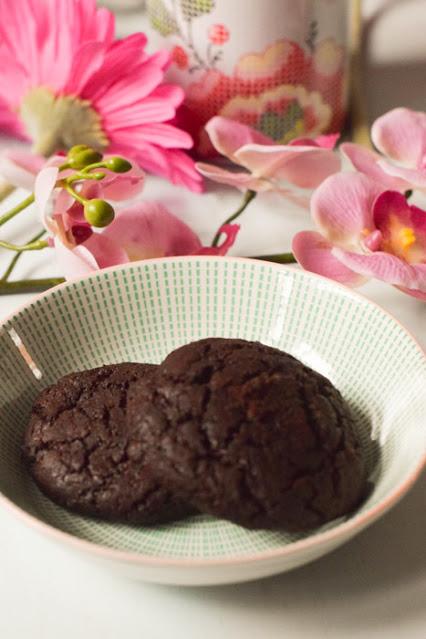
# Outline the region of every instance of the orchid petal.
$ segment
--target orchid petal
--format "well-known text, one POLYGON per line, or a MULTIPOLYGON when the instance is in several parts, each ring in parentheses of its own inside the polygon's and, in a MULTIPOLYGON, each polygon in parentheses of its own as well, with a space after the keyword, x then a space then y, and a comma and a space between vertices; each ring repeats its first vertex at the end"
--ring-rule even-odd
POLYGON ((125 249, 121 246, 119 242, 109 237, 105 236, 105 233, 93 233, 81 246, 90 252, 90 253, 100 269, 129 262, 129 258, 125 249))
POLYGON ((42 168, 45 162, 43 157, 24 152, 16 149, 12 149, 4 152, 0 157, 0 174, 6 181, 15 186, 31 191, 33 190, 35 176, 42 168))
POLYGON ((316 136, 315 138, 295 138, 289 142, 289 146, 306 146, 319 147, 331 150, 335 148, 337 142, 340 137, 340 133, 335 133, 331 134, 328 134, 316 136))
POLYGON ((387 189, 403 191, 409 188, 407 181, 394 176, 381 165, 382 156, 375 152, 358 144, 350 143, 345 143, 340 145, 340 149, 346 157, 350 160, 352 164, 357 170, 380 183, 387 189))
POLYGON ((204 176, 216 182, 238 188, 243 191, 250 190, 261 192, 271 190, 274 188, 271 182, 264 179, 259 179, 244 171, 230 171, 217 166, 203 163, 196 163, 197 170, 204 176))
MULTIPOLYGON (((117 174, 107 170, 105 170, 106 177, 102 181, 101 186, 104 198, 113 201, 129 199, 135 196, 141 192, 144 186, 145 174, 143 170, 134 162, 130 171, 122 174, 117 174)), ((109 159, 107 155, 105 159, 109 159)))
POLYGON ((414 206, 410 206, 403 195, 398 192, 386 191, 379 196, 374 205, 374 224, 380 231, 383 237, 382 247, 387 251, 411 263, 426 261, 426 212, 414 206))
POLYGON ((326 149, 334 149, 340 137, 340 133, 331 133, 327 134, 319 135, 314 138, 314 142, 319 146, 326 149))
POLYGON ((329 242, 319 233, 312 231, 304 231, 296 234, 293 239, 292 246, 292 251, 298 262, 304 269, 324 276, 349 286, 358 286, 365 282, 365 278, 361 276, 351 269, 343 265, 332 253, 333 245, 329 242))
POLYGON ((278 180, 283 179, 300 188, 315 188, 326 178, 340 169, 340 160, 337 154, 330 150, 309 146, 274 145, 269 146, 250 144, 239 149, 235 154, 236 161, 245 167, 256 176, 278 180))
POLYGON ((426 292, 424 292, 414 289, 409 289, 405 287, 397 286, 396 288, 409 295, 423 301, 426 301, 426 292))
POLYGON ((34 198, 36 210, 44 226, 49 229, 47 217, 47 211, 46 211, 49 200, 55 187, 59 171, 57 167, 48 167, 41 170, 36 177, 34 185, 34 198))
POLYGON ((362 237, 369 234, 374 228, 372 211, 374 201, 382 190, 381 186, 362 174, 348 173, 339 173, 331 176, 324 181, 313 194, 311 201, 311 211, 312 217, 326 238, 333 243, 349 246, 359 242, 362 237))
POLYGON ((395 182, 400 181, 404 186, 402 190, 415 188, 423 190, 426 190, 426 170, 420 171, 421 170, 403 168, 392 164, 383 159, 378 162, 378 165, 385 173, 393 178, 395 182))
POLYGON ((383 240, 383 236, 380 230, 375 230, 366 237, 363 241, 363 245, 370 251, 377 251, 381 248, 383 240))
POLYGON ((392 254, 383 252, 376 252, 370 255, 366 255, 355 253, 338 248, 334 248, 332 252, 335 257, 343 263, 346 267, 355 271, 365 276, 379 279, 391 284, 421 291, 426 293, 426 264, 418 264, 412 265, 392 254))
POLYGON ((376 120, 372 127, 372 139, 377 148, 383 153, 393 159, 406 164, 412 168, 420 167, 426 155, 426 113, 413 111, 406 108, 397 108, 390 111, 376 120))
POLYGON ((233 120, 220 116, 215 116, 209 120, 205 128, 215 149, 221 154, 235 161, 234 155, 236 151, 244 145, 254 143, 268 145, 273 145, 273 141, 261 133, 250 127, 233 120))
POLYGON ((84 276, 94 271, 98 270, 99 267, 95 259, 89 250, 82 245, 80 245, 74 248, 68 248, 57 238, 54 239, 55 256, 62 273, 64 277, 68 280, 84 276))
POLYGON ((240 228, 239 224, 224 224, 219 230, 220 233, 226 235, 226 237, 222 244, 216 247, 203 247, 196 251, 195 255, 215 255, 222 256, 227 254, 229 250, 234 244, 240 228))
POLYGON ((103 231, 102 236, 118 242, 126 252, 131 261, 155 257, 194 254, 201 248, 200 240, 192 230, 182 221, 171 213, 159 202, 151 202, 143 201, 120 212, 109 226, 103 231))

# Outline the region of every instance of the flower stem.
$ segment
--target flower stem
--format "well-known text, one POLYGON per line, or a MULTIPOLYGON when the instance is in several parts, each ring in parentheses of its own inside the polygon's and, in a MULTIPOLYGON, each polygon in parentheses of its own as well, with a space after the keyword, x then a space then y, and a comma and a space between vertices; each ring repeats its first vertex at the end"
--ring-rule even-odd
POLYGON ((17 245, 13 244, 0 240, 0 247, 10 250, 19 252, 36 250, 40 250, 48 247, 48 242, 45 240, 39 240, 30 242, 24 245, 17 245))
MULTIPOLYGON (((6 270, 3 275, 0 279, 0 282, 6 281, 12 272, 16 264, 20 258, 23 252, 21 251, 15 254, 6 270)), ((36 241, 44 235, 45 231, 44 229, 41 231, 27 243, 32 243, 36 241)))
MULTIPOLYGON (((256 197, 257 193, 251 190, 247 190, 244 195, 243 201, 239 208, 229 217, 222 223, 220 228, 222 228, 223 226, 232 222, 243 212, 252 200, 256 197)), ((215 247, 218 245, 221 233, 221 230, 219 229, 215 235, 212 242, 211 246, 215 247)))
POLYGON ((251 259, 254 259, 273 262, 283 264, 287 264, 296 263, 297 261, 292 253, 283 253, 281 254, 267 255, 255 256, 251 259))
POLYGON ((26 198, 19 204, 13 208, 9 211, 0 216, 0 226, 7 222, 20 212, 26 208, 34 202, 34 194, 32 194, 26 198))
POLYGON ((72 197, 83 205, 87 202, 87 200, 78 194, 68 181, 64 181, 63 187, 72 197))
POLYGON ((0 202, 2 201, 15 190, 15 187, 7 182, 3 179, 0 179, 0 202))
POLYGON ((10 282, 8 281, 0 280, 0 295, 29 293, 34 292, 41 292, 64 282, 66 279, 58 277, 58 278, 28 279, 10 282))

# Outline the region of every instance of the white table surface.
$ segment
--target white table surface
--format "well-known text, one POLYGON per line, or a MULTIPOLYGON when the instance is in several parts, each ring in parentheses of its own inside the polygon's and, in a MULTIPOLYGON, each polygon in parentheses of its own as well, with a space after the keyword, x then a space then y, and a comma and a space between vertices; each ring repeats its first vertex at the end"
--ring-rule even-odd
MULTIPOLYGON (((249 639, 423 639, 426 635, 426 478, 424 474, 407 497, 381 520, 345 546, 315 563, 278 577, 243 585, 209 588, 178 588, 155 586, 118 579, 68 550, 54 544, 26 527, 7 512, 0 511, 0 637, 6 639, 98 639, 162 639, 175 638, 231 639, 243 637, 249 639)), ((243 227, 233 254, 247 255, 288 250, 290 239, 296 231, 310 226, 307 214, 290 206, 276 195, 259 197, 246 212, 243 227)), ((236 205, 239 197, 231 190, 212 189, 202 198, 167 186, 160 180, 150 178, 145 197, 162 199, 171 210, 190 223, 206 242, 217 225, 236 205)), ((378 23, 372 40, 371 71, 377 79, 376 83, 369 82, 369 99, 374 113, 377 104, 382 105, 381 111, 401 103, 419 107, 419 91, 423 90, 423 104, 426 91, 422 85, 412 86, 413 101, 388 89, 393 50, 389 36, 387 49, 378 23), (379 83, 381 63, 386 67, 383 87, 379 83), (390 98, 383 107, 387 90, 390 98)), ((371 283, 362 289, 363 293, 392 313, 426 346, 426 305, 380 283, 371 283)), ((25 255, 16 271, 18 277, 56 275, 54 266, 47 252, 43 255, 25 255)), ((425 1, 400 3, 399 23, 414 33, 421 23, 418 10, 426 12, 425 1)), ((425 64, 426 52, 423 28, 421 35, 408 38, 405 65, 425 64), (417 49, 412 45, 417 36, 417 49)), ((30 237, 35 226, 25 215, 8 225, 8 240, 20 242, 30 237)), ((30 295, 0 297, 0 320, 30 299, 30 295)), ((385 18, 392 33, 398 31, 398 20, 390 14, 385 18)), ((374 0, 366 6, 371 11, 380 3, 374 0)), ((0 271, 7 260, 0 255, 0 271)))

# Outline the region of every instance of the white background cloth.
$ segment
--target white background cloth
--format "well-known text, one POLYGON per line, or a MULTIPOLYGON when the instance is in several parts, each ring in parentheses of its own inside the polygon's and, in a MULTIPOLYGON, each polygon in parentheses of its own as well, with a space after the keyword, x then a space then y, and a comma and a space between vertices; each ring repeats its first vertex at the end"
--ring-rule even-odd
MULTIPOLYGON (((7 639, 89 639, 170 639, 240 639, 407 639, 423 639, 426 635, 426 556, 425 549, 426 521, 426 479, 424 475, 408 496, 385 517, 341 549, 306 567, 274 578, 249 584, 214 588, 178 588, 154 586, 119 579, 28 529, 6 512, 0 511, 0 637, 7 639)), ((371 22, 366 87, 370 113, 374 117, 395 106, 403 105, 426 109, 426 91, 424 71, 426 58, 426 0, 387 1, 365 0, 365 12, 370 18, 380 5, 388 8, 377 21, 371 22)), ((247 210, 235 254, 250 255, 288 250, 291 238, 296 231, 310 227, 308 216, 274 195, 259 197, 247 210)), ((194 196, 150 177, 145 197, 160 198, 208 241, 214 229, 237 205, 239 198, 232 190, 211 189, 205 196, 194 196)), ((364 287, 362 292, 395 315, 426 347, 426 305, 376 281, 364 287)), ((57 274, 47 255, 28 254, 21 259, 15 277, 41 277, 57 274)), ((34 231, 34 223, 24 214, 8 226, 8 240, 19 242, 27 240, 34 231)), ((0 297, 0 318, 4 318, 32 296, 0 297)), ((123 34, 143 27, 142 18, 129 15, 120 18, 120 29, 123 34)), ((1 271, 7 261, 2 254, 0 261, 1 271)))

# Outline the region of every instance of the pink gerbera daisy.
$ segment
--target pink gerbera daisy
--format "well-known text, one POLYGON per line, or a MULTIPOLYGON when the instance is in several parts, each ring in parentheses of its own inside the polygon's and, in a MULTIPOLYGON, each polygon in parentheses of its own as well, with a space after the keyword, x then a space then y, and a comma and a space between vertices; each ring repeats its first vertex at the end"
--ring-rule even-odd
POLYGON ((0 129, 14 135, 18 133, 34 142, 34 151, 46 156, 75 144, 83 144, 132 157, 144 168, 166 177, 176 184, 183 184, 195 191, 200 190, 200 177, 194 168, 192 160, 181 150, 193 146, 190 136, 172 124, 178 107, 183 99, 183 91, 177 86, 162 83, 169 56, 165 50, 149 55, 145 52, 146 36, 139 33, 118 41, 114 40, 114 17, 107 9, 97 9, 95 0, 0 0, 0 129))

